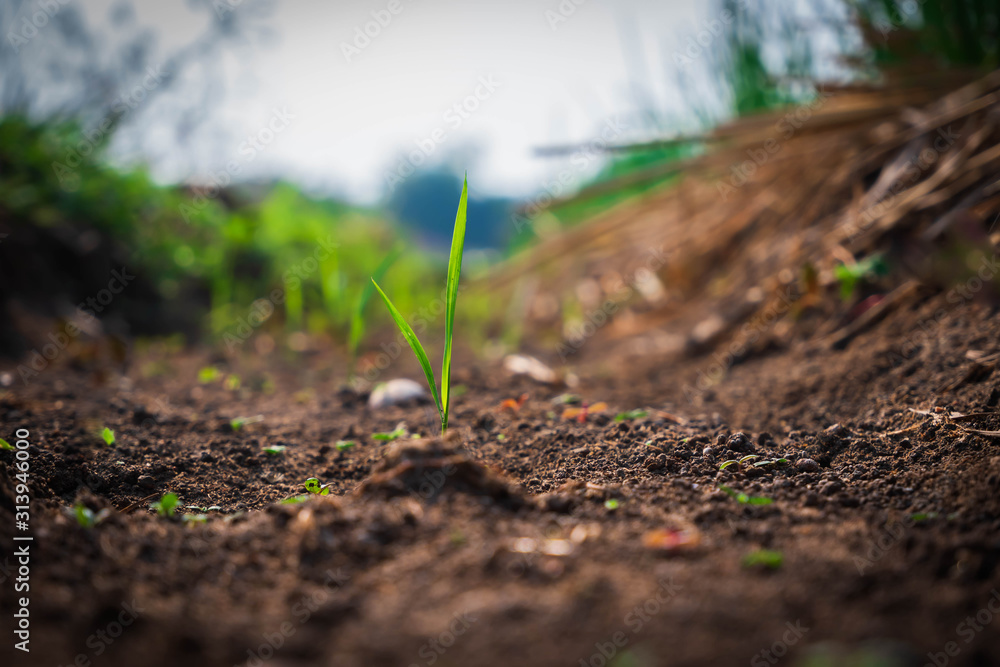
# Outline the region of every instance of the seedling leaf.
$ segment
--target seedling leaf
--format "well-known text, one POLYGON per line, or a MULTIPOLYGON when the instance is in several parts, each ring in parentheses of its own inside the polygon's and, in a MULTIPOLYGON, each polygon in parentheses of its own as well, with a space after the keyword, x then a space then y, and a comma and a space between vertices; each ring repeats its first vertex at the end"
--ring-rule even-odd
POLYGON ((721 464, 719 469, 720 471, 724 470, 732 465, 739 465, 739 461, 734 459, 725 461, 721 464))
POLYGON ((110 428, 106 427, 101 431, 101 436, 105 443, 109 446, 113 445, 115 442, 115 434, 110 428))
POLYGON ((1 438, 0 439, 0 449, 5 450, 13 450, 16 449, 5 440, 1 438))
POLYGON ((283 452, 286 448, 286 446, 278 445, 273 445, 264 448, 263 450, 266 454, 271 455, 277 455, 283 452))
POLYGON ((351 448, 357 445, 355 441, 340 440, 335 443, 336 449, 341 452, 351 448))
POLYGON ((320 485, 318 478, 309 478, 304 483, 304 487, 308 493, 325 496, 329 494, 330 488, 326 485, 320 485))
POLYGON ((393 432, 377 433, 373 434, 372 438, 376 440, 387 441, 391 441, 408 435, 408 432, 405 426, 399 425, 393 432))
POLYGON ((178 496, 174 493, 167 493, 159 501, 150 505, 150 509, 154 509, 161 517, 173 518, 178 502, 178 496))
POLYGON ((778 551, 762 549, 752 552, 743 558, 743 567, 760 567, 775 570, 781 567, 783 563, 783 554, 778 551))
POLYGON ((430 388, 443 423, 444 417, 441 398, 439 394, 431 365, 427 355, 423 347, 412 328, 405 320, 385 293, 373 279, 372 282, 384 301, 392 318, 406 339, 418 360, 430 388))
POLYGON ((467 176, 463 183, 463 188, 456 216, 449 260, 446 290, 446 321, 445 346, 443 355, 441 389, 442 433, 447 430, 450 401, 450 377, 452 358, 452 345, 454 333, 454 321, 464 248, 464 244, 467 218, 467 176))
POLYGON ((648 416, 648 411, 641 409, 634 409, 616 415, 614 419, 615 422, 621 422, 627 420, 631 420, 640 419, 648 416))
POLYGON ((304 502, 308 500, 309 494, 298 495, 289 497, 279 501, 279 504, 296 504, 304 502))

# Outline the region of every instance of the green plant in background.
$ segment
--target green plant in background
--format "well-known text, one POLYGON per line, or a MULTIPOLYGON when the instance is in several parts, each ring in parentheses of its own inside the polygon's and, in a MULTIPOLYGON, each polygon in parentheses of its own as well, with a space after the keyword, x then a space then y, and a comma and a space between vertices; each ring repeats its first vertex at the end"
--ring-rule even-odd
POLYGON ((834 273, 840 288, 840 296, 843 301, 848 301, 853 297, 860 282, 866 279, 872 279, 887 275, 888 271, 888 265, 884 257, 880 254, 875 254, 850 266, 841 263, 835 267, 834 273))
POLYGON ((446 293, 446 325, 441 384, 439 392, 428 356, 413 330, 374 279, 372 283, 381 295, 393 319, 412 349, 424 373, 439 412, 442 434, 447 430, 450 404, 450 393, 452 350, 454 320, 464 247, 467 210, 467 177, 464 182, 454 226, 447 276, 446 293))
POLYGON ((79 525, 84 528, 91 529, 100 523, 110 515, 110 510, 106 508, 95 513, 80 501, 73 507, 73 514, 79 525))
POLYGON ((264 421, 263 415, 257 415, 252 417, 236 417, 230 421, 230 427, 234 432, 238 431, 244 426, 264 421))
POLYGON ((635 409, 617 414, 614 419, 615 422, 622 422, 628 420, 633 420, 645 418, 648 414, 648 411, 643 409, 635 409))
POLYGON ((760 496, 751 496, 745 493, 736 491, 730 487, 721 484, 718 488, 741 504, 758 505, 768 505, 774 503, 773 499, 760 496))
POLYGON ((262 451, 267 454, 273 456, 280 454, 287 448, 281 445, 270 445, 272 446, 265 447, 262 451))
POLYGON ((114 432, 108 427, 104 427, 101 433, 101 436, 106 445, 110 446, 114 445, 116 440, 114 432))
POLYGON ((762 549, 750 553, 743 558, 743 566, 748 568, 757 567, 773 570, 777 570, 782 566, 784 559, 782 552, 773 550, 762 549))
POLYGON ((357 358, 360 343, 364 336, 365 326, 364 312, 369 301, 374 292, 375 283, 382 280, 385 274, 402 252, 402 247, 398 247, 385 257, 376 269, 371 282, 366 283, 354 310, 352 317, 348 343, 351 371, 353 372, 357 358))
POLYGON ((172 518, 175 514, 176 508, 179 503, 178 496, 174 493, 169 493, 162 496, 160 500, 150 505, 150 508, 156 511, 159 516, 167 518, 172 518))
POLYGON ((338 440, 335 444, 336 449, 340 452, 348 450, 356 445, 355 441, 342 440, 338 440))
MULTIPOLYGON (((391 441, 400 438, 404 438, 410 435, 404 423, 400 423, 393 431, 376 433, 372 434, 372 438, 375 440, 386 441, 391 441)), ((338 449, 340 449, 340 445, 338 442, 338 449)))

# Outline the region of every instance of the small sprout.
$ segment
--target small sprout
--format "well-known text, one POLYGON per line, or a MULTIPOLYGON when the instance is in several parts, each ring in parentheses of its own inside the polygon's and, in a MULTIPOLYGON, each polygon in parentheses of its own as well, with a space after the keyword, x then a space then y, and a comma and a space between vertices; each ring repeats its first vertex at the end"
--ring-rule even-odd
POLYGON ((185 506, 185 510, 186 509, 198 510, 200 513, 204 513, 212 511, 222 511, 222 506, 215 505, 208 507, 203 507, 194 505, 185 506))
POLYGON ((352 440, 338 440, 335 444, 336 449, 341 452, 345 451, 355 446, 356 442, 352 440))
POLYGON ((721 464, 719 470, 721 471, 733 465, 739 466, 739 460, 731 459, 726 461, 721 464))
POLYGON ((576 405, 582 403, 582 399, 580 395, 569 393, 564 393, 554 398, 551 402, 555 404, 570 405, 576 405))
POLYGON ((468 387, 463 384, 457 385, 452 389, 452 396, 459 397, 465 395, 468 391, 468 387))
POLYGON ((923 513, 917 513, 912 515, 911 518, 914 522, 919 522, 931 519, 937 518, 938 513, 934 512, 927 512, 923 513))
POLYGON ((217 381, 221 376, 219 369, 213 366, 208 366, 200 369, 198 373, 198 381, 202 384, 208 384, 217 381))
POLYGON ((738 461, 741 466, 752 460, 759 458, 758 455, 751 454, 743 457, 738 461))
POLYGON ((243 427, 252 424, 264 421, 263 414, 250 417, 237 417, 232 419, 230 423, 231 428, 234 432, 238 431, 243 427))
POLYGON ((160 517, 172 518, 174 516, 178 502, 178 496, 174 493, 167 493, 159 501, 151 504, 150 508, 155 510, 160 517))
POLYGON ((556 419, 556 413, 553 411, 547 411, 546 414, 547 419, 551 421, 556 419))
POLYGON ((500 433, 496 436, 498 441, 505 441, 507 438, 506 434, 500 433))
POLYGON ((613 511, 618 509, 621 503, 616 499, 612 499, 605 500, 604 506, 609 510, 613 511))
POLYGON ((241 380, 239 376, 235 374, 229 374, 226 378, 224 384, 225 389, 231 391, 235 391, 239 389, 241 385, 241 380))
POLYGON ((115 441, 115 434, 110 428, 106 427, 101 431, 101 436, 104 441, 106 445, 110 446, 114 445, 115 441))
POLYGON ((184 515, 181 517, 183 522, 190 524, 203 523, 207 522, 208 516, 205 514, 190 514, 188 515, 184 515))
POLYGON ((782 566, 784 557, 780 551, 762 549, 752 552, 743 558, 743 566, 748 568, 755 567, 760 567, 768 569, 775 570, 782 566))
POLYGON ((1 438, 0 439, 0 450, 13 450, 16 449, 5 440, 1 438))
POLYGON ((640 419, 648 416, 648 411, 641 409, 635 409, 617 414, 614 419, 615 422, 621 422, 627 420, 631 420, 640 419))
POLYGON ((272 456, 277 455, 283 452, 286 448, 286 446, 278 445, 273 445, 263 448, 263 452, 267 454, 272 456))
POLYGON ((304 487, 309 494, 314 494, 324 496, 329 495, 330 490, 328 485, 320 485, 318 478, 309 478, 304 483, 304 487))
POLYGON ((394 431, 383 433, 373 433, 372 438, 376 440, 387 441, 391 441, 400 438, 405 437, 409 434, 404 424, 399 424, 394 431))
POLYGON ((758 505, 767 505, 773 503, 773 499, 760 496, 750 496, 745 493, 736 491, 730 487, 721 484, 718 488, 741 504, 758 505))
POLYGON ((309 494, 298 495, 289 497, 279 501, 279 504, 298 504, 304 502, 309 499, 309 494))
POLYGON ((681 442, 685 444, 689 443, 690 437, 684 437, 681 442))
POLYGON ((760 467, 774 465, 784 465, 789 463, 788 459, 784 458, 779 458, 781 459, 767 460, 754 463, 754 467, 760 467))
POLYGON ((95 514, 92 510, 82 503, 77 503, 73 510, 75 518, 80 526, 87 529, 91 529, 101 522, 110 514, 110 510, 104 508, 95 514))

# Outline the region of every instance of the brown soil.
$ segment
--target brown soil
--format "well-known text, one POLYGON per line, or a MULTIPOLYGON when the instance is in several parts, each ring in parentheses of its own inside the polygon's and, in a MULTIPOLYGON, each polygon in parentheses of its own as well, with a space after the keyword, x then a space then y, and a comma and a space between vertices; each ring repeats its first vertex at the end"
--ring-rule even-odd
MULTIPOLYGON (((405 422, 411 432, 430 433, 436 420, 431 407, 417 404, 371 412, 362 397, 341 389, 344 366, 331 354, 269 363, 249 359, 222 366, 243 379, 238 391, 196 380, 206 355, 145 352, 124 378, 99 382, 91 371, 49 368, 26 388, 16 380, 0 401, 4 439, 31 430, 31 654, 15 651, 8 631, 0 649, 4 665, 259 665, 358 665, 921 665, 928 664, 1000 665, 1000 621, 994 621, 1000 575, 1000 440, 968 431, 1000 429, 1000 415, 952 419, 949 413, 995 413, 1000 399, 996 308, 971 301, 953 308, 942 295, 891 314, 839 351, 811 337, 756 347, 708 390, 691 394, 712 355, 670 360, 595 359, 581 369, 577 394, 610 407, 583 423, 560 419, 564 406, 551 403, 566 388, 542 386, 487 365, 465 365, 455 379, 467 389, 456 401, 449 439, 387 443, 370 437, 405 422), (189 523, 156 516, 144 498, 177 492, 183 507, 212 507, 205 522, 189 523), (94 528, 82 528, 68 510, 78 501, 112 512, 94 528), (330 486, 330 495, 282 505, 311 476, 330 486), (751 454, 789 463, 719 470, 721 462, 751 454), (780 567, 745 566, 744 558, 762 548, 782 553, 780 567), (615 412, 648 407, 646 418, 616 423, 615 412), (743 503, 719 489, 720 485, 773 503, 743 503), (265 419, 232 432, 231 418, 259 414, 265 419), (497 406, 524 393, 531 396, 515 414, 497 406), (110 448, 93 434, 106 424, 117 433, 110 448), (338 452, 338 440, 355 440, 357 446, 338 452), (287 447, 277 455, 261 451, 272 444, 287 447)), ((0 451, 0 520, 7 568, 0 603, 6 629, 15 610, 13 532, 14 454, 0 451)), ((403 359, 390 372, 420 378, 403 359)))

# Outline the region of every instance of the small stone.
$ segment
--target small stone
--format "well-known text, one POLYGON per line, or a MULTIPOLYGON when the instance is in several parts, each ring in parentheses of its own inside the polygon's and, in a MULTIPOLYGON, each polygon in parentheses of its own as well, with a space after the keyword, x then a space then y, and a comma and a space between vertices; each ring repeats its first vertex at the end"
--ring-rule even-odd
POLYGON ((809 458, 805 458, 797 461, 795 465, 798 470, 802 472, 818 472, 820 468, 819 464, 815 461, 809 458))
POLYGON ((138 486, 143 489, 148 490, 153 489, 156 485, 156 481, 152 476, 148 475, 141 475, 137 481, 138 486))
POLYGON ((742 432, 735 432, 729 439, 727 445, 733 451, 748 454, 753 453, 755 450, 754 446, 750 439, 742 432))
POLYGON ((702 451, 702 455, 707 458, 711 458, 714 456, 715 452, 714 448, 710 447, 705 447, 702 451))
POLYGON ((368 404, 371 409, 378 409, 411 401, 418 401, 427 399, 426 390, 413 380, 402 378, 391 380, 383 384, 376 386, 369 397, 368 404))

